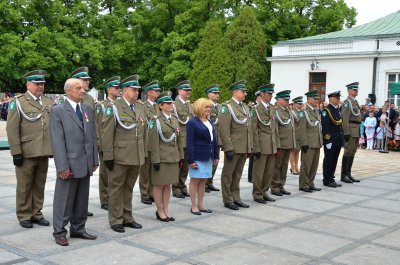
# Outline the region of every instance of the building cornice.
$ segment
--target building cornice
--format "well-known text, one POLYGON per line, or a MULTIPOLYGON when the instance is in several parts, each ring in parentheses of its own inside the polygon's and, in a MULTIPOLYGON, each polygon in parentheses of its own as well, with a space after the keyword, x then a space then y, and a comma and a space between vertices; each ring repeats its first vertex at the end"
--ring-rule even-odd
POLYGON ((400 53, 397 51, 388 51, 384 52, 365 52, 343 53, 320 54, 293 55, 287 56, 279 56, 267 57, 267 61, 273 62, 274 61, 288 61, 309 60, 315 59, 317 58, 318 60, 325 59, 338 59, 361 58, 372 58, 379 57, 383 58, 388 57, 400 57, 400 53))

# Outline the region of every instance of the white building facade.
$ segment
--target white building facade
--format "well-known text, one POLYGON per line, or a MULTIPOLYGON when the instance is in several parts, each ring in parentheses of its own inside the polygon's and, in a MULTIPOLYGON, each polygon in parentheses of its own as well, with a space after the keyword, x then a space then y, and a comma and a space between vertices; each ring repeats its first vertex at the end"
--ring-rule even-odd
POLYGON ((271 82, 275 83, 276 91, 287 89, 292 90, 292 97, 300 96, 311 90, 318 90, 321 100, 327 101, 326 94, 340 89, 343 96, 347 96, 345 85, 356 81, 360 82, 358 100, 362 105, 367 97, 376 98, 376 105, 381 106, 388 99, 400 107, 400 95, 390 95, 389 83, 400 82, 400 10, 381 19, 353 28, 321 35, 280 42, 273 46, 272 57, 267 58, 271 63, 271 82))

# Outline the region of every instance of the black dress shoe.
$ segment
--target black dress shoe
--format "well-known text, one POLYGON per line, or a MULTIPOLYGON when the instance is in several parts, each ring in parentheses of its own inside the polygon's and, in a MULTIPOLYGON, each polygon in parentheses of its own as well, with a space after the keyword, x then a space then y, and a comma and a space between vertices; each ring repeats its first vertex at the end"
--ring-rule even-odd
POLYGON ((200 209, 200 212, 205 213, 212 213, 212 210, 208 209, 200 209))
POLYGON ((283 193, 279 192, 281 191, 277 192, 273 191, 270 193, 276 196, 283 196, 283 193))
POLYGON ((311 187, 310 190, 315 191, 321 191, 321 188, 311 187))
POLYGON ((266 204, 267 203, 266 200, 265 200, 262 198, 257 198, 255 199, 254 200, 254 201, 262 204, 266 204))
POLYGON ((351 181, 356 182, 360 182, 360 180, 355 178, 350 175, 348 176, 351 181))
POLYGON ((88 216, 90 217, 94 215, 93 214, 92 212, 88 212, 87 215, 88 216))
POLYGON ((82 232, 84 233, 70 233, 70 237, 73 238, 78 238, 86 240, 93 240, 97 239, 97 236, 92 235, 86 232, 82 232))
POLYGON ((219 191, 221 190, 217 188, 213 185, 209 185, 208 188, 212 191, 219 191))
POLYGON ((280 190, 282 194, 286 195, 290 195, 292 194, 283 188, 280 189, 282 190, 280 190))
POLYGON ((307 193, 312 193, 312 190, 308 188, 299 188, 300 191, 309 192, 307 193))
POLYGON ((182 194, 186 197, 190 197, 189 193, 186 191, 182 191, 182 194))
POLYGON ((334 182, 337 188, 338 187, 342 187, 342 184, 334 182))
POLYGON ((324 183, 323 185, 328 187, 335 188, 337 187, 337 184, 335 182, 332 182, 328 183, 324 183))
POLYGON ((33 228, 33 224, 31 220, 23 220, 25 221, 21 221, 18 223, 22 226, 20 227, 27 228, 33 228))
POLYGON ((201 215, 201 212, 199 211, 194 211, 191 209, 190 208, 190 212, 195 215, 201 215))
POLYGON ((205 186, 205 191, 206 193, 210 193, 211 191, 208 186, 205 186))
POLYGON ((120 224, 114 224, 116 225, 111 225, 111 227, 115 232, 124 233, 125 231, 124 227, 120 224))
POLYGON ((169 222, 169 218, 168 217, 164 218, 161 218, 156 210, 156 215, 157 219, 163 222, 169 222))
POLYGON ((65 236, 61 236, 63 237, 55 238, 56 245, 57 244, 63 246, 68 246, 69 244, 65 236))
POLYGON ((277 201, 268 195, 266 193, 263 197, 265 201, 266 200, 268 202, 273 202, 277 201))
POLYGON ((345 175, 341 177, 341 181, 347 183, 353 183, 353 181, 347 176, 345 175))
POLYGON ((41 226, 49 226, 50 222, 49 224, 49 221, 48 221, 42 217, 43 218, 41 218, 38 220, 32 220, 32 222, 37 224, 41 226))
POLYGON ((152 200, 151 202, 150 198, 142 198, 141 201, 143 204, 150 205, 152 204, 152 200))
POLYGON ((102 204, 101 203, 101 208, 107 211, 108 211, 108 204, 106 203, 102 204))
POLYGON ((155 202, 154 197, 150 197, 149 199, 153 202, 155 202))
POLYGON ((246 204, 240 201, 241 202, 234 202, 235 205, 243 208, 249 208, 249 205, 246 204))
POLYGON ((122 226, 124 227, 128 227, 136 229, 142 229, 142 225, 134 221, 133 221, 129 223, 123 223, 122 226))
POLYGON ((229 209, 234 210, 239 210, 239 207, 237 206, 233 203, 224 203, 224 206, 229 209))
POLYGON ((173 194, 174 197, 179 198, 185 198, 185 196, 181 193, 175 193, 177 194, 173 194))

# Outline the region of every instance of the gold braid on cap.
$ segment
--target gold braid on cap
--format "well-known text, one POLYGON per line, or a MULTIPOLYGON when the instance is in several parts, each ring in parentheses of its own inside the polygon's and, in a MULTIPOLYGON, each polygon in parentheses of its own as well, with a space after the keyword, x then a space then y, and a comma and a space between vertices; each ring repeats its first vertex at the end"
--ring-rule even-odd
POLYGON ((334 119, 329 109, 327 107, 326 110, 332 122, 336 125, 342 125, 342 119, 336 120, 334 119))

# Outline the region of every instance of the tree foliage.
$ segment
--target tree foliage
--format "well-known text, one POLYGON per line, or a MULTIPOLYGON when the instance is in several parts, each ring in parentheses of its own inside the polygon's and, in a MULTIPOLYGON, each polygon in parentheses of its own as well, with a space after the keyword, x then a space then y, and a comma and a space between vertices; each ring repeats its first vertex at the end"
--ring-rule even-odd
POLYGON ((268 80, 268 66, 264 57, 270 55, 271 45, 280 40, 291 39, 334 31, 353 26, 355 22, 356 11, 345 4, 343 0, 203 0, 199 1, 183 0, 2 0, 0 4, 0 91, 24 92, 23 74, 34 69, 43 69, 48 72, 46 92, 61 93, 66 78, 71 71, 84 65, 89 67, 93 86, 100 88, 103 80, 117 74, 124 78, 129 75, 140 74, 142 84, 158 79, 164 89, 169 89, 184 79, 191 78, 194 88, 193 97, 202 96, 205 87, 212 83, 219 83, 223 89, 222 98, 228 98, 228 84, 240 79, 246 79, 252 89, 268 80))

